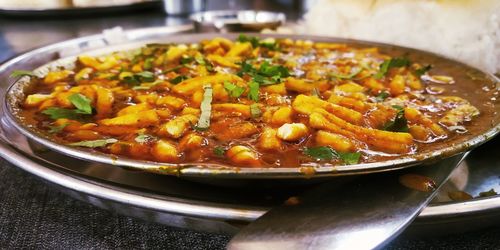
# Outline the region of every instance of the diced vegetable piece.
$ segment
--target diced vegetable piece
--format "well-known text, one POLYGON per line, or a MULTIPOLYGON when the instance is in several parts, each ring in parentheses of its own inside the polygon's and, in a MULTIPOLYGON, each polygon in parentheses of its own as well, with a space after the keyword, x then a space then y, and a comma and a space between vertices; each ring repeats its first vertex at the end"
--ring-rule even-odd
POLYGON ((98 123, 107 126, 127 126, 142 127, 146 127, 151 125, 155 125, 159 123, 159 118, 155 110, 150 110, 144 112, 128 114, 112 118, 100 120, 98 123))
POLYGON ((138 113, 152 109, 148 103, 138 103, 140 104, 131 105, 124 108, 117 112, 117 116, 121 116, 129 114, 133 114, 138 113))
POLYGON ((306 125, 301 123, 286 123, 281 126, 277 131, 277 137, 283 140, 288 141, 296 141, 301 139, 308 135, 309 131, 306 125))
POLYGON ((167 136, 174 138, 178 138, 182 136, 187 130, 187 129, 196 124, 198 120, 197 116, 190 114, 186 114, 188 115, 183 115, 175 118, 160 126, 159 134, 167 136))
POLYGON ((174 110, 179 110, 183 108, 186 103, 183 99, 176 97, 168 95, 168 96, 159 97, 156 101, 156 105, 163 106, 167 106, 173 109, 174 110))
POLYGON ((73 72, 68 70, 65 70, 61 71, 51 71, 45 76, 43 81, 44 81, 45 84, 53 84, 67 79, 73 72))
POLYGON ((393 77, 393 78, 390 82, 389 86, 391 94, 394 96, 400 95, 400 94, 404 93, 405 89, 405 80, 403 76, 401 75, 397 75, 393 77))
POLYGON ((203 90, 203 85, 208 83, 212 84, 217 83, 222 84, 227 81, 240 86, 245 86, 244 81, 236 75, 219 73, 220 74, 213 75, 196 77, 183 81, 172 88, 172 91, 178 94, 183 95, 191 95, 197 91, 203 90))
POLYGON ((329 146, 336 150, 340 152, 351 152, 355 150, 357 148, 355 144, 349 139, 344 136, 337 134, 328 132, 323 130, 319 130, 316 134, 315 139, 316 143, 321 146, 329 146))
POLYGON ((252 45, 249 43, 235 43, 227 53, 225 56, 230 57, 241 56, 250 53, 252 49, 252 45))
POLYGON ((52 95, 42 94, 32 94, 27 96, 24 102, 24 106, 28 108, 36 107, 38 106, 45 101, 52 98, 52 95))
POLYGON ((260 149, 267 150, 267 151, 278 150, 282 149, 283 146, 280 139, 277 136, 277 130, 269 127, 265 127, 259 138, 258 145, 260 149))
POLYGON ((187 49, 187 47, 185 46, 180 45, 176 46, 171 46, 168 50, 166 54, 166 60, 169 62, 174 62, 179 60, 183 54, 187 49))
POLYGON ((93 69, 89 67, 88 67, 80 70, 74 77, 75 81, 80 81, 85 79, 89 79, 90 75, 93 71, 93 69))
POLYGON ((292 108, 290 107, 280 107, 273 115, 271 121, 274 125, 281 125, 287 123, 292 123, 292 108))
POLYGON ((99 118, 103 118, 107 116, 112 113, 112 108, 114 100, 114 95, 112 91, 106 88, 94 85, 95 87, 97 97, 96 101, 96 105, 97 117, 99 118))
POLYGON ((447 112, 439 121, 442 124, 446 126, 455 126, 471 120, 474 116, 476 116, 480 114, 479 110, 473 106, 467 103, 468 104, 462 104, 455 108, 447 112))
POLYGON ((151 149, 151 154, 158 160, 164 162, 175 162, 179 160, 180 156, 178 151, 174 144, 168 141, 164 140, 158 140, 155 144, 151 149))
POLYGON ((233 146, 226 152, 226 156, 234 163, 239 165, 251 167, 256 167, 261 165, 257 153, 248 147, 244 146, 233 146))

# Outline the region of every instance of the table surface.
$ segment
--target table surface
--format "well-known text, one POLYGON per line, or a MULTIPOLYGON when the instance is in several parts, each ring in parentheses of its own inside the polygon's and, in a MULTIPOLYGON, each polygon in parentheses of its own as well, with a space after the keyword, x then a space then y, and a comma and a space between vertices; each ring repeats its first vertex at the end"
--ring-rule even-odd
MULTIPOLYGON (((228 235, 204 233, 155 224, 103 210, 73 199, 59 192, 39 179, 0 159, 0 248, 72 249, 76 248, 121 249, 137 248, 186 249, 223 249, 230 239, 228 235)), ((12 18, 0 17, 0 62, 28 50, 55 42, 82 36, 98 33, 104 29, 120 26, 126 29, 156 26, 173 25, 185 23, 187 19, 180 17, 168 17, 158 10, 135 13, 116 13, 110 16, 73 17, 32 18, 12 18)), ((387 249, 430 249, 434 248, 467 249, 497 249, 500 244, 500 226, 467 233, 427 238, 410 238, 400 237, 385 248, 387 249)), ((213 9, 221 9, 219 6, 208 6, 213 9)), ((255 1, 253 7, 264 1, 255 1)))

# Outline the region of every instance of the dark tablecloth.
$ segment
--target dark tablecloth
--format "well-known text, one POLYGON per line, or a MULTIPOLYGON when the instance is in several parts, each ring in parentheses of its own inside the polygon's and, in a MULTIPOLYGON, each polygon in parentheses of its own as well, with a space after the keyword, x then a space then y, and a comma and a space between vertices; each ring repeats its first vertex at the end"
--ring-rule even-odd
MULTIPOLYGON (((0 248, 5 249, 141 249, 223 249, 231 237, 227 235, 205 233, 182 229, 151 223, 100 209, 69 197, 35 177, 0 159, 0 248)), ((457 235, 414 239, 406 238, 398 238, 385 249, 500 249, 500 227, 496 227, 457 235)))
MULTIPOLYGON (((10 164, 0 160, 0 248, 5 249, 183 249, 223 249, 231 236, 198 232, 150 223, 97 208, 69 197, 38 179, 10 164)), ((95 33, 99 33, 102 29, 120 26, 126 29, 130 28, 178 24, 187 20, 176 17, 165 17, 160 11, 149 11, 135 14, 112 16, 99 16, 72 18, 52 18, 39 20, 32 18, 0 18, 0 61, 32 48, 58 41, 95 33)), ((413 239, 399 238, 386 248, 393 249, 500 249, 500 226, 498 227, 451 236, 413 239)))

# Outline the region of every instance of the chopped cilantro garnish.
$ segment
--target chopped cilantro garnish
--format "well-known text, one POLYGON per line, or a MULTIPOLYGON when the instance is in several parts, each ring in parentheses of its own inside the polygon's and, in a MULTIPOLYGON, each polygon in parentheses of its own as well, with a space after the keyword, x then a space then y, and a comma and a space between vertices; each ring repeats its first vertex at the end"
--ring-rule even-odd
POLYGON ((86 118, 92 114, 92 108, 90 104, 92 102, 88 98, 78 93, 76 93, 68 97, 68 99, 77 109, 69 109, 54 107, 50 107, 41 112, 43 114, 48 115, 51 119, 56 120, 61 118, 65 118, 75 120, 82 120, 86 118))
POLYGON ((144 69, 148 70, 152 68, 153 68, 153 64, 154 58, 152 57, 148 57, 150 58, 146 58, 144 62, 143 67, 144 69))
POLYGON ((428 72, 432 67, 432 65, 427 65, 425 66, 415 70, 415 75, 418 77, 420 77, 428 72))
POLYGON ((410 61, 406 58, 393 58, 389 60, 386 60, 380 65, 379 70, 374 76, 375 79, 379 79, 386 75, 386 73, 390 70, 388 69, 399 67, 405 67, 410 65, 410 61))
POLYGON ((262 113, 262 112, 258 104, 256 103, 250 105, 250 111, 252 118, 256 119, 257 118, 261 117, 262 113))
POLYGON ((155 80, 154 75, 154 73, 149 71, 144 71, 142 72, 136 73, 131 76, 128 76, 124 77, 123 81, 126 83, 131 84, 138 84, 142 82, 152 82, 155 80))
POLYGON ((239 76, 246 74, 252 77, 252 81, 257 83, 261 86, 271 85, 281 83, 283 78, 290 76, 290 74, 287 68, 281 65, 270 65, 269 61, 265 61, 261 64, 259 69, 254 68, 251 64, 246 61, 244 61, 241 66, 241 70, 238 73, 239 76))
POLYGON ((330 147, 326 146, 319 146, 317 147, 307 147, 303 149, 303 153, 308 156, 315 159, 320 160, 325 160, 329 161, 335 158, 339 158, 339 154, 334 150, 330 147))
POLYGON ((134 140, 139 143, 146 143, 155 141, 158 139, 154 136, 145 134, 139 134, 134 140))
POLYGON ((77 93, 74 94, 68 97, 69 101, 76 107, 80 114, 92 114, 91 100, 85 96, 81 94, 77 93))
POLYGON ((183 56, 182 58, 181 56, 180 63, 183 64, 188 64, 194 61, 194 58, 192 57, 187 56, 183 56))
POLYGON ((60 125, 54 126, 49 126, 49 130, 48 132, 52 134, 55 134, 61 132, 65 127, 69 125, 69 123, 65 123, 60 125))
POLYGON ((361 153, 357 152, 349 153, 344 153, 338 152, 340 158, 345 164, 350 165, 359 163, 359 160, 361 156, 361 153))
POLYGON ((227 81, 224 82, 224 87, 227 92, 228 93, 230 97, 237 98, 241 96, 245 90, 245 88, 238 86, 227 81))
POLYGON ((51 119, 55 120, 63 118, 74 120, 79 120, 82 118, 82 114, 77 112, 77 110, 73 109, 69 109, 54 107, 50 107, 40 112, 43 114, 48 115, 51 119))
POLYGON ((359 161, 361 155, 362 154, 358 152, 348 153, 340 153, 328 146, 319 146, 317 147, 307 147, 303 149, 302 153, 314 159, 321 160, 330 161, 334 159, 338 159, 342 160, 343 163, 351 165, 352 164, 357 164, 359 161))
POLYGON ((398 132, 408 132, 409 128, 408 127, 407 121, 404 115, 404 107, 403 107, 396 105, 391 106, 397 111, 395 118, 385 124, 384 125, 382 129, 387 131, 398 132))
POLYGON ((139 85, 141 86, 135 86, 131 88, 134 90, 148 90, 157 85, 163 83, 163 81, 161 80, 157 80, 151 83, 146 83, 139 85))
POLYGON ((266 48, 270 50, 279 50, 278 44, 275 41, 261 40, 257 37, 253 36, 247 36, 241 33, 237 39, 238 42, 250 42, 253 48, 262 47, 266 48))
POLYGON ((219 156, 217 157, 222 157, 224 156, 226 151, 223 147, 219 146, 218 146, 214 148, 213 151, 214 155, 219 156))
POLYGON ((254 101, 257 102, 259 101, 259 83, 252 81, 251 80, 248 84, 249 88, 248 97, 249 99, 254 101))
POLYGON ((108 139, 92 140, 87 141, 83 141, 67 144, 70 146, 89 147, 89 148, 102 147, 108 144, 119 142, 117 141, 119 140, 112 138, 108 139))
POLYGON ((385 92, 382 92, 378 95, 375 97, 375 100, 378 102, 383 102, 386 98, 390 96, 390 94, 389 93, 384 91, 385 92))
POLYGON ((187 79, 188 79, 188 77, 183 75, 180 75, 176 77, 171 80, 170 79, 170 83, 175 84, 177 84, 187 79))
POLYGON ((358 68, 349 74, 342 74, 333 72, 331 73, 330 74, 331 77, 339 79, 351 79, 360 73, 363 69, 364 68, 360 68, 362 67, 358 68))

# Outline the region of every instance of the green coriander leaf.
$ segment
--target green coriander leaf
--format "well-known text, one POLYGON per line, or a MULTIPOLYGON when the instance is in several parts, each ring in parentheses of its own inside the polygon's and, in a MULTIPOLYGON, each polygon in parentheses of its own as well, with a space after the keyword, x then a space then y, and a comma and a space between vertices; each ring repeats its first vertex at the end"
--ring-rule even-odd
POLYGON ((257 102, 259 101, 259 87, 260 87, 259 83, 258 83, 254 81, 250 81, 248 84, 249 88, 248 97, 249 99, 254 101, 257 102))
POLYGON ((242 76, 245 74, 253 75, 254 74, 257 72, 255 68, 246 60, 241 63, 241 70, 236 74, 241 77, 242 76))
POLYGON ((226 151, 225 148, 221 147, 222 146, 218 146, 214 148, 213 151, 214 155, 218 156, 219 157, 224 157, 226 151))
POLYGON ((279 49, 278 44, 274 41, 269 41, 265 40, 261 41, 258 37, 252 36, 247 36, 241 33, 237 39, 238 42, 247 42, 251 43, 253 48, 261 47, 266 48, 270 50, 277 50, 279 49))
POLYGON ((388 69, 399 67, 405 67, 410 65, 410 63, 408 59, 406 58, 393 58, 389 60, 386 60, 380 65, 379 70, 374 76, 375 79, 380 79, 390 70, 388 69))
POLYGON ((80 120, 82 119, 82 115, 83 114, 75 112, 78 110, 73 109, 69 109, 54 107, 50 107, 41 112, 41 113, 47 115, 52 119, 55 120, 63 118, 74 120, 80 120))
POLYGON ((432 69, 432 65, 427 65, 425 66, 420 68, 416 70, 415 71, 415 75, 420 78, 421 76, 425 74, 431 69, 432 69))
POLYGON ((148 90, 157 85, 163 83, 163 81, 162 80, 158 80, 151 83, 147 83, 139 85, 141 86, 135 86, 131 88, 134 90, 148 90))
POLYGON ((383 102, 386 98, 390 96, 391 95, 387 92, 381 92, 380 94, 375 97, 375 100, 378 102, 383 102))
POLYGON ((123 78, 123 81, 128 84, 136 85, 143 82, 154 82, 155 79, 154 74, 153 72, 148 71, 144 71, 142 72, 136 73, 131 76, 127 76, 123 78))
POLYGON ((338 155, 339 153, 340 158, 345 164, 350 165, 359 163, 359 160, 361 156, 361 153, 357 152, 349 153, 343 153, 339 152, 338 155))
POLYGON ((349 74, 346 75, 333 72, 329 74, 331 75, 329 76, 339 79, 351 79, 357 75, 362 71, 362 67, 358 68, 349 74))
POLYGON ((211 105, 213 96, 212 92, 213 92, 211 85, 206 85, 202 88, 204 88, 204 92, 203 97, 200 108, 201 109, 201 113, 198 122, 195 127, 199 129, 208 129, 210 125, 211 111, 211 105))
POLYGON ((175 84, 177 84, 187 79, 188 79, 188 77, 183 75, 180 75, 176 77, 171 80, 170 79, 170 83, 175 84))
POLYGON ((197 63, 201 65, 205 65, 207 64, 203 56, 196 56, 194 59, 197 63))
POLYGON ((262 112, 258 104, 256 103, 254 103, 250 105, 250 111, 252 118, 256 119, 257 118, 261 117, 262 113, 262 112))
POLYGON ((180 65, 173 67, 169 69, 164 70, 163 73, 169 73, 167 72, 177 71, 177 70, 182 68, 185 66, 181 65, 180 65))
POLYGON ((158 138, 154 136, 145 134, 141 134, 137 136, 134 140, 139 143, 144 143, 153 142, 157 140, 158 138))
POLYGON ((125 83, 135 85, 141 83, 133 76, 127 76, 123 78, 123 80, 125 83))
POLYGON ((64 124, 57 126, 49 126, 49 130, 48 132, 52 134, 55 134, 61 132, 65 127, 69 125, 69 123, 64 123, 64 124))
POLYGON ((192 57, 187 56, 183 56, 182 58, 181 56, 180 63, 183 64, 188 64, 194 61, 194 58, 192 57))
POLYGON ((154 73, 149 71, 144 71, 134 74, 134 76, 135 78, 142 82, 153 82, 155 80, 154 77, 154 73))
POLYGON ((89 99, 85 96, 81 94, 77 93, 74 94, 68 97, 68 100, 76 107, 78 111, 76 112, 83 114, 92 114, 91 100, 89 99))
POLYGON ((329 161, 335 158, 339 158, 339 154, 329 146, 319 146, 317 147, 308 147, 304 148, 302 152, 306 155, 312 158, 320 160, 325 160, 329 161))
POLYGON ((225 81, 224 83, 224 87, 225 89, 231 97, 237 98, 241 96, 245 90, 245 88, 238 86, 233 84, 228 81, 225 81))
POLYGON ((394 105, 392 106, 397 112, 395 118, 385 124, 384 125, 382 129, 387 131, 398 132, 408 132, 409 128, 408 127, 407 121, 404 115, 404 107, 402 107, 398 105, 394 105))
POLYGON ((148 57, 150 58, 145 59, 143 66, 144 69, 148 70, 152 68, 153 68, 153 64, 154 58, 152 57, 148 57))
POLYGON ((36 77, 36 76, 32 71, 22 70, 15 70, 11 72, 10 77, 13 78, 19 78, 25 76, 36 77))
POLYGON ((251 36, 247 36, 241 33, 237 39, 238 42, 250 42, 254 48, 258 47, 259 45, 259 38, 257 37, 251 36))
POLYGON ((117 141, 119 140, 112 138, 108 139, 102 139, 98 140, 82 141, 68 144, 69 146, 73 146, 86 147, 93 148, 106 146, 108 144, 119 142, 117 141))

